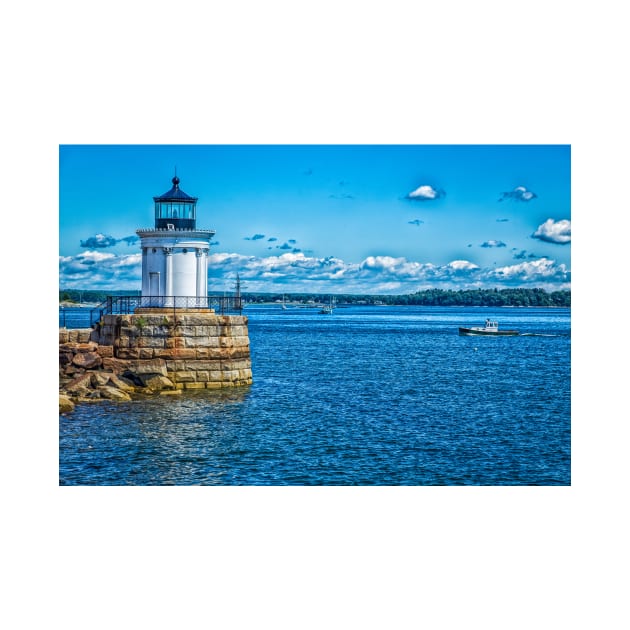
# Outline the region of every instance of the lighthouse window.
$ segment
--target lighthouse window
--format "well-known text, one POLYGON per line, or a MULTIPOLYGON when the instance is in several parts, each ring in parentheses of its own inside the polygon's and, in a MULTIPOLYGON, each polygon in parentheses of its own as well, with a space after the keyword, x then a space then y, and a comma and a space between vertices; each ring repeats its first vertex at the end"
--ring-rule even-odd
POLYGON ((188 249, 186 248, 184 248, 183 251, 184 254, 188 253, 188 249))
POLYGON ((152 253, 156 253, 156 248, 152 248, 152 253))

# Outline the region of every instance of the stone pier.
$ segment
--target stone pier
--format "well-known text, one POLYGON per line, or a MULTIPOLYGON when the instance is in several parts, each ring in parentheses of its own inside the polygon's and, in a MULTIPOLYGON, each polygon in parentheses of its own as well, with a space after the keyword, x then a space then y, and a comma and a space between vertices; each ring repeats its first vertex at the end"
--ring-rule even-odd
POLYGON ((128 363, 130 371, 145 375, 152 374, 166 377, 172 381, 176 389, 205 389, 248 385, 252 383, 252 375, 247 317, 234 315, 218 315, 208 309, 193 309, 143 308, 130 315, 104 315, 91 339, 101 346, 112 346, 114 358, 128 363))
POLYGON ((104 315, 94 329, 59 329, 60 413, 72 411, 76 402, 94 402, 105 399, 121 401, 130 400, 135 396, 182 394, 183 390, 215 389, 251 385, 252 377, 247 317, 232 315, 217 315, 210 309, 139 309, 132 315, 104 315))

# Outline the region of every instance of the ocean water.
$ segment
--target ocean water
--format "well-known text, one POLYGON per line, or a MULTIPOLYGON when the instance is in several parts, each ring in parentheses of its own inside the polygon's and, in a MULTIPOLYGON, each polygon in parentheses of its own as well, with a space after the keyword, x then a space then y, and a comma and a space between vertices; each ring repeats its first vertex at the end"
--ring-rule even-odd
POLYGON ((570 309, 423 307, 338 307, 332 315, 322 315, 314 308, 247 307, 254 383, 247 387, 218 391, 186 392, 180 397, 162 397, 124 403, 79 404, 74 412, 59 417, 59 484, 68 485, 571 485, 570 309), (481 325, 486 317, 499 321, 501 328, 520 330, 519 337, 459 337, 458 326, 481 325))

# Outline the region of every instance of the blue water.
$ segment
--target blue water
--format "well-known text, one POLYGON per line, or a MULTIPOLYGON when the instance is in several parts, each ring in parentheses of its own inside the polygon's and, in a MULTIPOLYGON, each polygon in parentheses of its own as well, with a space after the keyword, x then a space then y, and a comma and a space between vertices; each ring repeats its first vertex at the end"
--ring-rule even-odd
POLYGON ((71 414, 60 416, 60 485, 68 485, 571 485, 570 309, 515 309, 415 307, 339 307, 333 315, 319 315, 316 309, 290 308, 285 312, 278 307, 247 307, 254 383, 246 388, 185 393, 180 397, 153 398, 126 403, 80 404, 71 414), (523 336, 497 338, 459 337, 458 325, 479 325, 488 317, 499 321, 501 328, 519 329, 523 336))

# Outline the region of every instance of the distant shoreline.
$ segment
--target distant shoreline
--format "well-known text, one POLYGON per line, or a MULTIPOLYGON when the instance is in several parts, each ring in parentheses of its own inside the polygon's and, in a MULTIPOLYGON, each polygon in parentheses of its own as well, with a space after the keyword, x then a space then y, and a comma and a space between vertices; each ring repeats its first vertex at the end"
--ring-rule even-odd
MULTIPOLYGON (((343 308, 355 306, 372 307, 376 308, 387 306, 410 306, 435 307, 442 308, 449 307, 460 308, 464 307, 469 308, 572 308, 570 305, 481 305, 459 304, 398 304, 394 303, 388 304, 379 304, 369 303, 365 304, 338 302, 335 308, 343 308)), ((99 303, 85 303, 81 304, 77 303, 64 301, 59 303, 59 308, 81 308, 90 309, 98 307, 99 303)), ((322 304, 306 304, 302 303, 286 302, 285 304, 288 309, 312 309, 321 308, 322 304)), ((256 302, 244 303, 244 308, 251 307, 280 307, 283 303, 275 301, 268 302, 256 302)))
MULTIPOLYGON (((247 305, 264 304, 282 304, 305 307, 327 304, 334 295, 337 306, 347 305, 362 306, 456 306, 493 308, 498 307, 558 307, 569 308, 571 304, 571 290, 548 291, 540 288, 512 288, 510 289, 464 289, 460 290, 428 289, 408 294, 389 295, 369 294, 329 293, 267 292, 263 293, 249 292, 242 293, 242 298, 247 305)), ((60 289, 59 294, 60 306, 69 307, 89 306, 93 308, 104 302, 108 296, 139 295, 139 292, 71 290, 60 289)))

